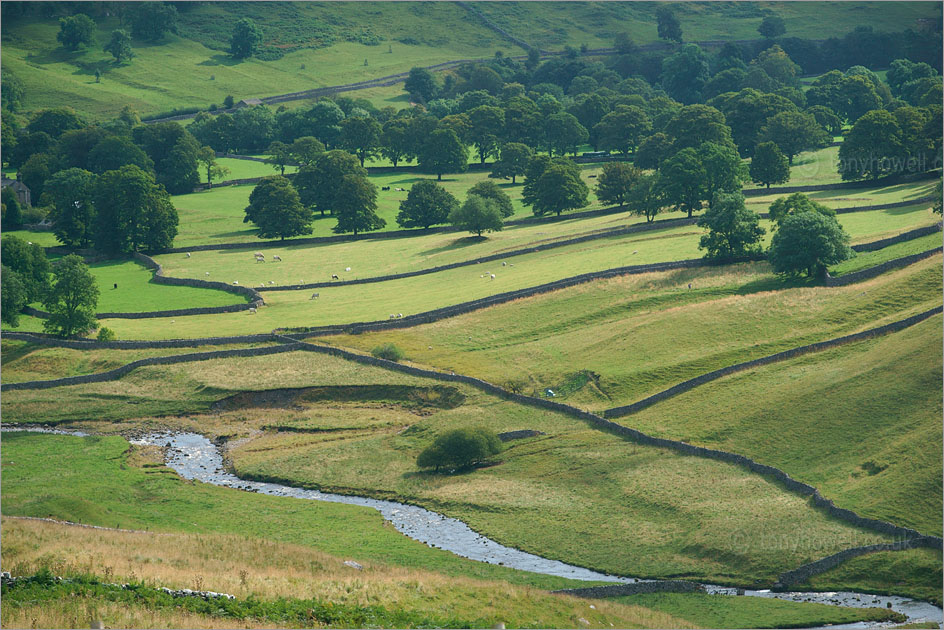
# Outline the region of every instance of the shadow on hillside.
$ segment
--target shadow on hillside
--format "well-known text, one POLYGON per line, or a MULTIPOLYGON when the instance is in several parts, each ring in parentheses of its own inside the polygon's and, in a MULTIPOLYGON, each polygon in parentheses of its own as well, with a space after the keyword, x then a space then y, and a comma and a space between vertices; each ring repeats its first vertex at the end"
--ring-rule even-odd
POLYGON ((432 255, 448 251, 452 251, 460 249, 487 241, 489 237, 481 236, 471 236, 457 239, 446 245, 439 247, 433 248, 419 252, 422 255, 432 255))
POLYGON ((201 66, 234 66, 240 64, 243 60, 235 58, 227 54, 216 54, 208 59, 197 64, 201 66))

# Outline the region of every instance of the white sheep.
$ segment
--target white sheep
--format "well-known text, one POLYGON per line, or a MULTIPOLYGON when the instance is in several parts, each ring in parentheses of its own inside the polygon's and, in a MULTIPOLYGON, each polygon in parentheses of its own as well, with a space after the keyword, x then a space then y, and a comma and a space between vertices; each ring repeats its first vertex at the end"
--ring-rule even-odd
POLYGON ((186 258, 191 258, 191 253, 187 252, 189 253, 186 253, 186 258))
POLYGON ((208 276, 206 277, 210 276, 210 272, 205 272, 205 276, 208 276))
POLYGON ((250 314, 256 314, 257 310, 255 307, 250 307, 248 310, 250 314))
POLYGON ((638 253, 638 250, 635 250, 631 253, 634 255, 638 253))
POLYGON ((507 263, 503 261, 502 264, 502 266, 506 266, 507 264, 507 263))
POLYGON ((313 293, 310 298, 310 300, 316 299, 319 298, 320 293, 313 293))
POLYGON ((273 257, 273 261, 277 261, 281 262, 282 260, 280 256, 278 255, 274 255, 273 257))
POLYGON ((237 281, 233 281, 233 285, 237 285, 239 284, 238 279, 237 281))
POLYGON ((394 314, 390 314, 389 317, 389 319, 396 319, 396 315, 394 314))
POLYGON ((345 270, 346 272, 350 272, 351 271, 351 267, 346 267, 345 270))
POLYGON ((334 280, 339 280, 339 276, 336 274, 332 274, 331 279, 334 280))
POLYGON ((397 318, 402 318, 403 316, 403 314, 402 313, 398 313, 397 316, 397 318))
POLYGON ((495 279, 495 274, 490 274, 490 279, 493 280, 495 279))

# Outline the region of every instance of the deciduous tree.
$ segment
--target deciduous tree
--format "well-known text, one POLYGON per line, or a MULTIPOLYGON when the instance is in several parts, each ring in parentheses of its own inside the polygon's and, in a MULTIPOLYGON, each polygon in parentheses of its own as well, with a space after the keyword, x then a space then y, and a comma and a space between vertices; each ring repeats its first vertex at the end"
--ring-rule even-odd
POLYGON ((61 43, 67 50, 73 51, 77 50, 79 46, 91 44, 92 35, 95 25, 94 21, 87 15, 80 13, 73 16, 62 17, 59 21, 60 29, 57 35, 57 41, 61 43))
POLYGON ((311 166, 302 167, 293 180, 300 197, 302 204, 320 212, 322 217, 327 212, 333 212, 338 201, 339 194, 337 184, 345 175, 355 175, 367 178, 367 172, 360 165, 356 157, 346 151, 340 150, 332 150, 318 155, 314 162, 311 166))
POLYGON ((604 204, 623 206, 642 174, 638 168, 623 162, 609 162, 604 164, 597 181, 596 194, 599 201, 604 204))
POLYGON ((231 54, 238 59, 242 59, 250 57, 254 54, 259 44, 262 40, 262 31, 251 18, 241 18, 237 22, 234 28, 231 39, 230 50, 231 54))
POLYGON ((95 311, 99 295, 99 290, 94 277, 81 257, 71 254, 58 261, 53 268, 53 277, 49 290, 45 293, 42 302, 50 317, 44 321, 43 326, 46 332, 65 337, 84 334, 96 327, 95 311))
POLYGON ((790 176, 790 168, 787 159, 774 142, 761 142, 756 148, 753 155, 749 170, 752 181, 762 184, 769 188, 772 183, 784 183, 788 181, 790 176))
POLYGON ((495 182, 484 180, 478 182, 467 190, 467 195, 476 195, 494 202, 498 208, 501 215, 504 219, 514 214, 514 208, 510 198, 495 182))
POLYGON ((131 37, 124 29, 117 29, 112 31, 110 38, 103 48, 103 51, 111 54, 114 57, 116 65, 131 59, 135 56, 132 47, 132 42, 131 37))
POLYGON ((56 173, 45 183, 46 195, 52 206, 51 217, 54 223, 54 232, 58 240, 67 247, 87 248, 91 244, 96 214, 94 203, 95 186, 97 179, 93 173, 82 169, 70 168, 56 173))
POLYGON ((512 184, 515 184, 516 176, 520 175, 524 175, 530 162, 533 157, 533 151, 526 144, 510 142, 502 145, 499 159, 494 162, 490 177, 494 177, 506 179, 511 176, 512 184))
POLYGON ((497 204, 490 200, 474 195, 469 195, 466 201, 452 211, 449 217, 449 222, 456 227, 477 234, 480 238, 483 232, 501 231, 503 226, 502 216, 497 204))
POLYGON ((818 212, 800 212, 785 217, 773 237, 769 252, 769 260, 775 272, 787 275, 795 275, 805 272, 808 277, 819 277, 824 273, 829 265, 835 264, 847 259, 854 255, 848 245, 849 237, 835 219, 818 212))
POLYGON ((161 249, 170 247, 177 233, 178 219, 177 211, 164 187, 156 183, 150 174, 133 165, 127 165, 99 176, 94 199, 96 214, 95 229, 92 237, 96 248, 108 254, 129 254, 136 251, 161 249))
POLYGON ((338 221, 333 231, 337 233, 353 232, 355 236, 360 232, 378 230, 386 225, 386 221, 376 214, 377 206, 377 189, 365 175, 345 175, 337 184, 337 196, 334 207, 334 213, 338 221))
POLYGON ((420 166, 423 170, 437 175, 437 181, 441 181, 443 173, 462 172, 467 168, 468 152, 454 131, 450 129, 438 129, 431 133, 422 146, 418 157, 420 166))
POLYGON ((699 227, 709 229, 708 233, 702 236, 698 248, 706 250, 706 258, 721 261, 729 261, 742 257, 758 254, 762 251, 761 240, 766 231, 759 226, 759 218, 756 213, 746 208, 743 194, 739 192, 718 193, 713 199, 708 209, 698 222, 699 227))
POLYGON ((277 175, 262 178, 254 188, 249 198, 249 204, 246 208, 244 222, 252 222, 258 227, 258 238, 278 238, 282 240, 288 237, 312 233, 312 212, 300 202, 298 193, 287 178, 277 175))
POLYGON ((398 225, 404 228, 410 228, 421 227, 426 229, 433 225, 440 224, 448 222, 450 214, 459 204, 454 196, 432 180, 420 180, 414 184, 408 193, 407 198, 399 204, 400 209, 396 219, 398 225))

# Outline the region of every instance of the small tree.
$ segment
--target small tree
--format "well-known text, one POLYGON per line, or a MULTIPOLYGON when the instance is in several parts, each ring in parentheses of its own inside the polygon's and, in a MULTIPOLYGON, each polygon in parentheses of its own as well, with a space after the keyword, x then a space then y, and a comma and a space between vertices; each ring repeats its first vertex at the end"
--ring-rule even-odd
POLYGON ((65 337, 84 334, 97 326, 95 315, 99 292, 95 279, 81 257, 73 254, 65 257, 56 263, 53 268, 53 281, 42 302, 51 316, 44 321, 44 331, 65 337))
POLYGON ((467 168, 468 152, 454 131, 450 129, 436 129, 421 146, 419 157, 419 162, 424 171, 437 174, 437 181, 441 181, 443 173, 462 172, 467 168))
POLYGON ((241 18, 236 24, 231 39, 231 44, 230 51, 233 56, 239 59, 250 57, 254 54, 259 43, 262 39, 262 32, 252 19, 246 18, 241 18))
POLYGON ((103 46, 103 51, 112 54, 117 65, 134 57, 134 53, 132 49, 132 41, 130 36, 123 28, 112 31, 110 41, 103 46))
POLYGON ((393 343, 385 343, 372 349, 371 353, 374 357, 391 361, 398 362, 404 358, 404 354, 402 350, 393 343))
POLYGON ((786 27, 783 18, 776 16, 767 16, 762 21, 758 28, 758 31, 764 38, 771 39, 782 36, 786 31, 786 27))
POLYGON ((57 40, 68 50, 73 51, 77 50, 80 45, 87 45, 91 43, 92 35, 95 25, 94 21, 87 15, 79 13, 73 16, 64 17, 59 19, 60 29, 57 35, 57 40))
POLYGON ((660 39, 674 41, 678 43, 682 43, 682 31, 680 23, 670 7, 662 5, 657 10, 657 31, 660 39))
POLYGON ((652 222, 665 204, 665 200, 663 188, 659 180, 658 172, 648 174, 644 174, 638 177, 634 186, 630 192, 628 200, 632 213, 645 216, 648 223, 652 222))
POLYGON ((805 211, 785 217, 773 237, 769 252, 769 260, 775 272, 787 275, 795 275, 805 272, 808 277, 821 277, 828 267, 851 257, 855 254, 848 245, 849 237, 835 219, 818 212, 805 211))
POLYGON ((436 438, 431 446, 421 452, 417 459, 417 465, 422 468, 434 468, 437 473, 443 468, 453 469, 464 469, 502 451, 501 441, 493 431, 479 427, 453 430, 436 438))
POLYGON ((446 223, 449 219, 450 214, 459 204, 455 197, 432 180, 421 180, 412 186, 405 200, 400 203, 400 210, 396 218, 397 224, 404 228, 411 228, 420 227, 427 229, 432 225, 446 223))
POLYGON ((267 149, 269 157, 265 159, 265 163, 273 166, 273 168, 280 171, 280 175, 284 176, 285 168, 292 160, 292 147, 280 141, 276 141, 271 143, 267 149))
POLYGON ((603 165, 602 171, 598 178, 596 193, 597 197, 602 204, 624 206, 631 191, 636 185, 641 175, 641 171, 633 166, 622 162, 609 162, 603 165))
POLYGON ((14 327, 18 326, 20 312, 29 303, 26 287, 20 275, 4 264, 0 273, 0 321, 14 327))
POLYGON ((337 225, 332 229, 336 233, 352 232, 355 236, 360 232, 377 230, 386 226, 386 221, 376 214, 377 206, 377 188, 366 177, 359 175, 345 175, 340 182, 336 182, 337 196, 333 210, 337 220, 337 225))
POLYGON ((212 179, 221 179, 230 172, 229 168, 218 164, 215 152, 210 146, 202 146, 198 152, 197 159, 200 164, 207 169, 207 182, 208 188, 212 188, 212 179))
POLYGON ((415 99, 423 103, 425 103, 435 98, 439 90, 439 86, 435 78, 429 70, 419 67, 415 67, 410 70, 409 75, 404 84, 404 89, 415 99))
POLYGON ((529 163, 533 156, 533 150, 525 144, 510 142, 502 145, 499 159, 494 163, 490 177, 506 179, 511 176, 512 184, 516 184, 516 176, 525 174, 529 163))
POLYGON ((475 195, 493 201, 497 206, 503 218, 508 218, 514 214, 514 208, 510 198, 495 182, 484 180, 478 182, 467 190, 467 195, 475 195))
POLYGON ((11 187, 5 187, 0 194, 0 199, 4 207, 4 212, 2 220, 3 229, 7 230, 18 229, 22 223, 22 210, 15 192, 11 187))
POLYGON ((249 204, 246 208, 244 222, 253 222, 258 228, 258 238, 279 238, 283 240, 287 237, 311 233, 312 212, 302 205, 297 192, 286 178, 277 175, 263 178, 255 187, 249 197, 249 204))
POLYGON ((706 258, 719 261, 728 261, 738 258, 761 253, 761 240, 766 231, 759 226, 759 218, 756 213, 746 208, 743 194, 739 192, 718 193, 707 211, 698 221, 699 227, 707 228, 709 232, 701 237, 698 248, 707 250, 706 258))
POLYGON ((749 170, 752 181, 763 184, 768 188, 773 183, 783 183, 788 181, 790 176, 790 168, 787 159, 774 142, 761 142, 755 149, 749 170))
POLYGON ((449 222, 456 227, 476 233, 480 238, 483 232, 501 231, 503 226, 501 213, 498 207, 493 201, 474 195, 470 195, 463 204, 452 211, 449 218, 449 222))

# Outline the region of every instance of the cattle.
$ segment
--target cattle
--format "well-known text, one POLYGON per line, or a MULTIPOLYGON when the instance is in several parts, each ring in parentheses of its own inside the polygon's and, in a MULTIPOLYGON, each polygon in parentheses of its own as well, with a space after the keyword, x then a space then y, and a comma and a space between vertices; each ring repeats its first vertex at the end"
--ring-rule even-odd
POLYGON ((383 191, 389 191, 391 187, 389 186, 384 186, 380 189, 383 191))

